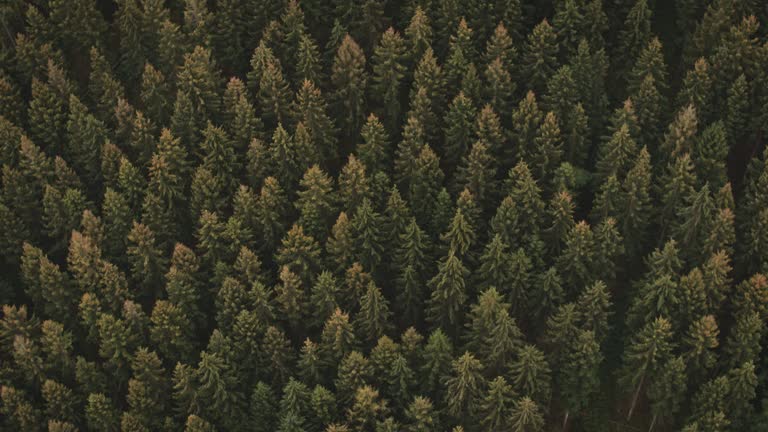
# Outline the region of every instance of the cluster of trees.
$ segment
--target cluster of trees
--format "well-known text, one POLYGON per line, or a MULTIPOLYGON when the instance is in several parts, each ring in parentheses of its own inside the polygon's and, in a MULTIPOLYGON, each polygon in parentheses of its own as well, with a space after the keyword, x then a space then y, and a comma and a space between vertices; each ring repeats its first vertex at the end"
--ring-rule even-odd
POLYGON ((5 0, 0 7, 0 166, 0 429, 11 431, 102 431, 413 432, 682 430, 687 432, 764 431, 768 426, 768 207, 768 153, 761 144, 768 118, 768 38, 759 24, 768 12, 759 0, 558 0, 524 3, 520 0, 114 0, 5 0))

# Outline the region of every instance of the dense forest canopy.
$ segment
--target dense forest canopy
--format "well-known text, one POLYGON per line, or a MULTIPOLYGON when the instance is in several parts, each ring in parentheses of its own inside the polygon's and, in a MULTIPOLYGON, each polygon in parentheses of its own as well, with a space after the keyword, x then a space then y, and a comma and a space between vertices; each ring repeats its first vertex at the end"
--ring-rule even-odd
POLYGON ((768 7, 760 0, 2 0, 0 6, 0 314, 0 429, 4 431, 365 432, 768 431, 768 151, 763 151, 768 107, 768 7))

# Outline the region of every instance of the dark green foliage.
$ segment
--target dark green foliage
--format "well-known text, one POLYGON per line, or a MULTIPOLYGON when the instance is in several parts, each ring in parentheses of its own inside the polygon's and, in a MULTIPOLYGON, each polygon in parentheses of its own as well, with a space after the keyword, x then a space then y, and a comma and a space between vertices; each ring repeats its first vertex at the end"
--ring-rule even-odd
POLYGON ((768 154, 761 149, 766 129, 768 46, 760 25, 768 17, 758 1, 561 0, 549 2, 494 0, 323 1, 315 0, 119 0, 112 5, 92 0, 9 1, 0 6, 0 300, 0 430, 19 431, 190 431, 373 432, 607 430, 757 431, 765 422, 765 338, 768 313, 768 154))

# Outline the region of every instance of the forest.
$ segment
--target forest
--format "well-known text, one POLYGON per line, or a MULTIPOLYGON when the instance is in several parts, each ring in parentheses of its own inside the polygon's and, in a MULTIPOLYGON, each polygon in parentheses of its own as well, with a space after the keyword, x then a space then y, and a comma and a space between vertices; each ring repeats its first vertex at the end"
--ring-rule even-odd
POLYGON ((0 0, 0 430, 14 432, 768 432, 768 148, 768 31, 768 5, 758 0, 0 0))

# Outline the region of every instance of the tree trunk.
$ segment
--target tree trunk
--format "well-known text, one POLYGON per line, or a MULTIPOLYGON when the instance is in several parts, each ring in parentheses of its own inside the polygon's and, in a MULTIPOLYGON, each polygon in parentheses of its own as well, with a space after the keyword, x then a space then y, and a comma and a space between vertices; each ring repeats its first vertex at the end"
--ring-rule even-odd
POLYGON ((563 424, 562 426, 563 432, 565 432, 568 423, 569 417, 569 411, 566 411, 564 418, 563 424))
POLYGON ((655 423, 657 419, 657 414, 654 414, 652 418, 652 421, 649 428, 648 432, 652 432, 653 429, 655 425, 655 423))
POLYGON ((641 391, 644 382, 645 376, 644 374, 641 380, 638 384, 637 388, 635 392, 628 413, 627 420, 628 422, 631 418, 634 410, 641 391))

